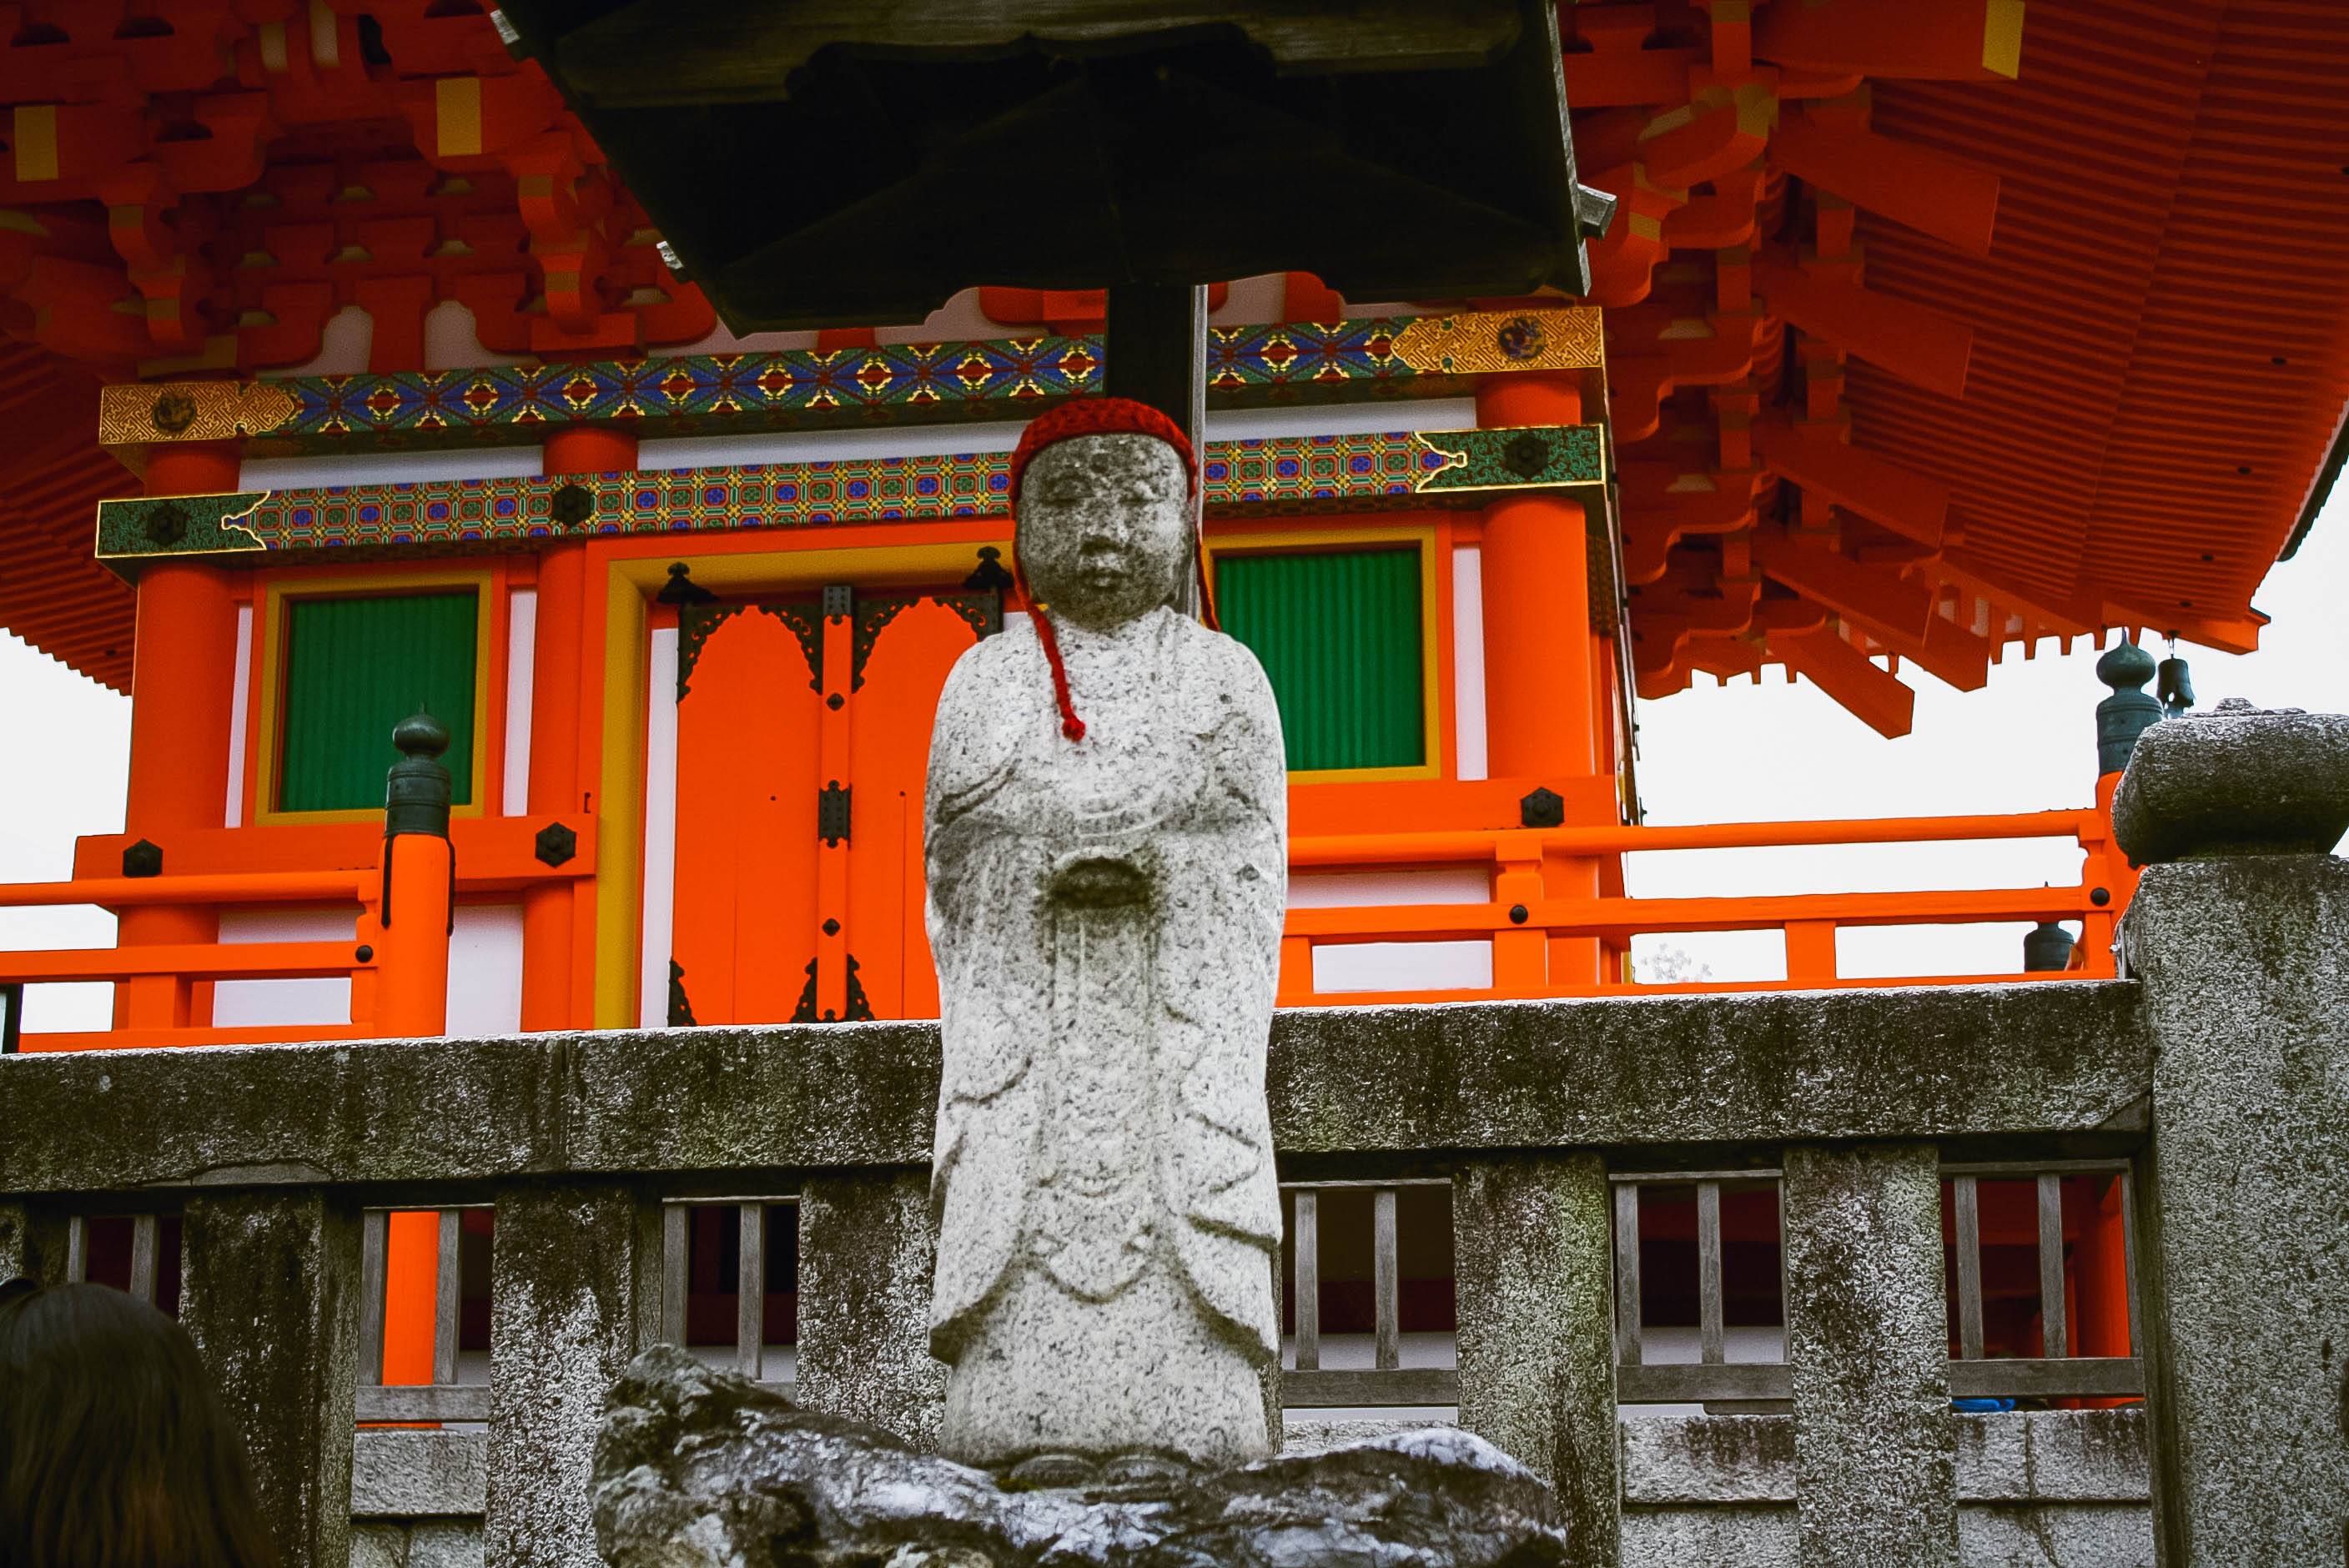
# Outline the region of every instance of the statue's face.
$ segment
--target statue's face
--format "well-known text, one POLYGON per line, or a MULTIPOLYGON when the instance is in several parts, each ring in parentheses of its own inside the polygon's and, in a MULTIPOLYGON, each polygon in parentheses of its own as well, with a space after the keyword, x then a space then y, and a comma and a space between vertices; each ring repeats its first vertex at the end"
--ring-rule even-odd
POLYGON ((1173 447, 1153 437, 1119 433, 1077 437, 1050 447, 1030 462, 1022 479, 1016 544, 1030 591, 1058 616, 1098 632, 1114 629, 1173 600, 1191 561, 1192 528, 1185 468, 1173 447))

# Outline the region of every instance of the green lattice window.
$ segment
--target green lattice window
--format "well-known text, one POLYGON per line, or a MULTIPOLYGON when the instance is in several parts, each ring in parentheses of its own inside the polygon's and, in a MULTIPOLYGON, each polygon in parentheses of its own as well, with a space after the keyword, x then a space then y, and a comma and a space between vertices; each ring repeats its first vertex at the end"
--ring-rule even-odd
POLYGON ((1424 762, 1422 576, 1419 551, 1415 547, 1289 553, 1228 552, 1217 558, 1216 603, 1222 627, 1254 651, 1268 674, 1280 709, 1290 771, 1417 767, 1424 762))
POLYGON ((461 591, 377 596, 292 599, 287 605, 278 810, 289 811, 378 810, 384 805, 388 769, 399 758, 389 737, 398 721, 423 707, 446 726, 453 738, 442 760, 451 772, 456 804, 470 804, 475 720, 478 593, 470 587, 461 591))

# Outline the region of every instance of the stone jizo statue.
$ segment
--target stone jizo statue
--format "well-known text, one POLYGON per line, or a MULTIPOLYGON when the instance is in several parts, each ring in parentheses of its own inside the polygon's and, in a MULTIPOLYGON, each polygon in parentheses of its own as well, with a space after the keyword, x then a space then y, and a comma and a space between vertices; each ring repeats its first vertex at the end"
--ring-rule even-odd
POLYGON ((945 1062, 936 1134, 934 1194, 942 1222, 932 1315, 932 1351, 952 1367, 940 1442, 947 1456, 1037 1485, 1141 1480, 1257 1459, 1268 1451, 1259 1368, 1278 1358, 1279 1331, 1273 1288, 1281 1223, 1263 1081, 1285 900, 1285 762, 1278 713, 1265 676, 1248 650, 1179 610, 1196 566, 1195 459, 1178 428, 1153 409, 1114 398, 1069 404, 1033 421, 1012 462, 1017 555, 1033 614, 966 652, 947 679, 933 735, 926 822, 928 932, 940 976, 945 1062))

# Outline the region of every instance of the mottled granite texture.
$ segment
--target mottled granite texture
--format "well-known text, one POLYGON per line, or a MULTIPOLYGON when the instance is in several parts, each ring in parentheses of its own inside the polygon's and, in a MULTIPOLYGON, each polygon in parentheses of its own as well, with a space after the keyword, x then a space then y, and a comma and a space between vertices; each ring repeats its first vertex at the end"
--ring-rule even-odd
POLYGON ((1516 1457, 1553 1485, 1580 1565, 1611 1562, 1620 1491, 1613 1335, 1610 1189, 1603 1159, 1587 1153, 1489 1157, 1464 1163, 1454 1178, 1454 1216, 1461 1389, 1458 1423, 1516 1457))
MULTIPOLYGON (((926 1164, 935 1135, 941 1044, 935 1021, 550 1033, 501 1037, 0 1056, 0 1189, 14 1196, 201 1184, 453 1183, 479 1200, 501 1183, 563 1174, 717 1174, 726 1191, 755 1171, 926 1164)), ((1889 1138, 2011 1140, 2058 1133, 2081 1156, 2125 1152, 2142 1140, 2152 1052, 2138 985, 2126 981, 1296 1008, 1274 1016, 1266 1077, 1274 1133, 1284 1155, 1312 1156, 1889 1138)))
POLYGON ((590 1515, 592 1461, 607 1390, 625 1370, 645 1329, 643 1308, 659 1301, 645 1265, 657 1262, 654 1219, 628 1183, 576 1181, 507 1189, 495 1209, 496 1265, 492 1269, 492 1418, 489 1424, 486 1549, 500 1568, 593 1568, 595 1542, 590 1515))
POLYGON ((801 1193, 795 1399, 805 1408, 882 1426, 926 1451, 936 1447, 947 1369, 928 1352, 928 1311, 937 1244, 926 1172, 870 1171, 808 1177, 801 1193))
POLYGON ((2229 698, 2209 711, 2155 724, 2139 736, 2112 806, 2116 841, 2134 865, 2232 856, 2329 852, 2349 828, 2349 716, 2260 710, 2241 698, 2229 698))
POLYGON ((1948 1392, 1938 1155, 1930 1143, 1887 1143, 1837 1149, 1795 1144, 1785 1149, 1782 1186, 1788 1360, 1793 1368, 1796 1518, 1803 1563, 1838 1568, 1946 1568, 1956 1545, 1953 1418, 1948 1392))
POLYGON ((1004 1568, 1048 1563, 1071 1568, 1308 1568, 1317 1564, 1416 1568, 1547 1568, 1568 1563, 1566 1532, 1553 1522, 1548 1490, 1529 1471, 1480 1439, 1454 1429, 1429 1429, 1217 1470, 1153 1487, 1013 1491, 983 1471, 917 1452, 890 1434, 858 1421, 802 1412, 741 1379, 664 1346, 641 1357, 616 1387, 596 1452, 595 1507, 597 1542, 610 1568, 798 1568, 804 1564, 894 1563, 898 1568, 1004 1568))
POLYGON ((1223 1465, 1269 1451, 1258 1369, 1278 1353, 1271 1267, 1281 1222, 1263 1082, 1285 898, 1286 773, 1278 716, 1268 682, 1248 651, 1169 607, 1189 573, 1193 527, 1183 470, 1173 448, 1148 437, 1103 435, 1062 441, 1029 465, 1016 542, 1035 599, 1049 608, 1083 738, 1066 733, 1041 636, 1033 620, 973 645, 947 676, 934 727, 926 809, 928 928, 942 994, 943 1064, 933 1160, 941 1241, 931 1317, 933 1351, 951 1366, 939 1446, 951 1458, 994 1466, 1055 1453, 1096 1460, 1142 1451, 1223 1465))
POLYGON ((2155 1504, 2168 1563, 2182 1568, 2245 1568, 2342 1562, 2349 1512, 2349 861, 2306 853, 2160 865, 2147 870, 2123 925, 2123 950, 2144 985, 2159 1048, 2151 1098, 2155 1136, 2144 1159, 2138 1207, 2142 1295, 2151 1364, 2147 1404, 2155 1427, 2155 1504))
POLYGON ((180 1317, 230 1418, 241 1430, 263 1518, 286 1563, 338 1563, 347 1556, 359 1317, 359 1215, 344 1196, 313 1188, 204 1191, 189 1196, 182 1213, 182 1289, 180 1317))

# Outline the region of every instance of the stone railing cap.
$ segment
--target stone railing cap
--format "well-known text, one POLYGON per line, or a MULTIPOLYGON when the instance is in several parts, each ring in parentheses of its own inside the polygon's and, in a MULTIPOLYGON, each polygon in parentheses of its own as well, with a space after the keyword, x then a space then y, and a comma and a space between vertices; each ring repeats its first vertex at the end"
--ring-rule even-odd
POLYGON ((2133 864, 2237 857, 2328 853, 2349 829, 2349 716, 2260 709, 2242 698, 2228 698, 2210 711, 2154 724, 2139 737, 2112 805, 2115 838, 2133 864))

